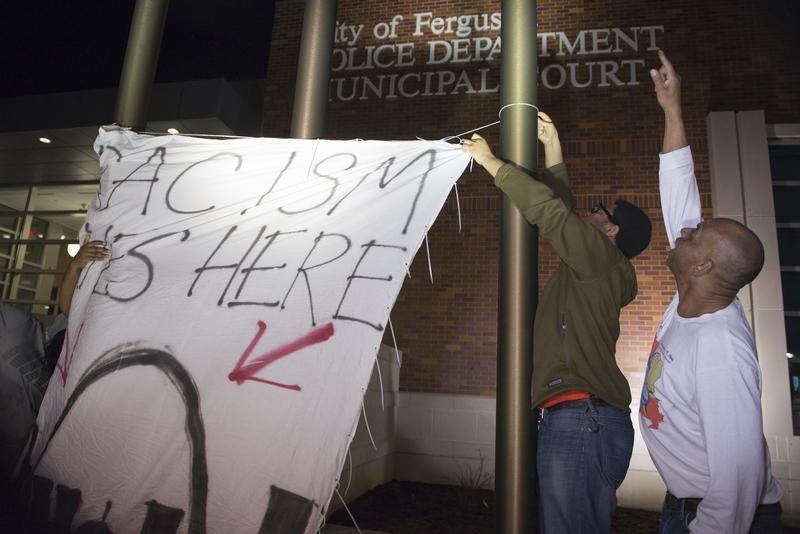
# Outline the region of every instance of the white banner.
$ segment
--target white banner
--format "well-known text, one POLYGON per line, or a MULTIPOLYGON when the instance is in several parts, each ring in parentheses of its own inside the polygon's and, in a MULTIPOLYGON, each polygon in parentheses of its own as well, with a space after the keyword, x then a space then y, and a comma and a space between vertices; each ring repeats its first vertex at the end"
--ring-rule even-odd
POLYGON ((416 251, 469 159, 456 144, 421 141, 398 142, 255 139, 217 141, 176 136, 145 136, 117 129, 102 129, 95 145, 103 172, 98 195, 88 215, 84 231, 109 243, 112 253, 109 261, 92 263, 82 271, 70 311, 67 340, 38 416, 39 434, 29 458, 38 480, 33 490, 67 505, 80 495, 71 528, 103 518, 114 533, 141 532, 144 524, 158 532, 317 532, 336 483, 361 411, 361 402, 388 317, 416 251))

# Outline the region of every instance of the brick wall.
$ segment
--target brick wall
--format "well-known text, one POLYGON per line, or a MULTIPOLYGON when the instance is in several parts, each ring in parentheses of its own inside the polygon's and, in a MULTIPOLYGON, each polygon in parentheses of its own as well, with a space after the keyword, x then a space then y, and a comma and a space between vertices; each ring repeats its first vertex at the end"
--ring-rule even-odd
MULTIPOLYGON (((667 51, 684 79, 684 110, 705 210, 709 216, 711 205, 705 125, 707 112, 721 110, 764 109, 768 123, 800 122, 799 11, 795 1, 744 1, 724 2, 679 0, 667 3, 622 0, 591 3, 571 0, 538 2, 539 33, 563 32, 573 41, 580 30, 664 26, 656 35, 657 45, 667 51)), ((646 50, 647 36, 640 34, 636 50, 622 45, 620 53, 540 57, 540 72, 550 66, 548 83, 554 86, 554 73, 575 71, 577 84, 594 81, 581 89, 568 82, 555 90, 540 85, 539 106, 553 117, 558 127, 578 207, 584 209, 600 199, 610 204, 620 195, 644 207, 655 221, 651 247, 634 261, 639 279, 639 297, 623 311, 617 360, 628 377, 639 382, 660 314, 675 288, 663 261, 667 246, 657 196, 657 166, 663 123, 646 70, 658 64, 655 52, 646 50), (644 60, 646 66, 637 66, 635 79, 623 65, 616 74, 626 85, 600 86, 600 61, 644 60)), ((499 196, 485 172, 477 168, 459 180, 462 228, 459 234, 455 197, 451 197, 428 237, 434 284, 430 282, 424 243, 418 254, 391 316, 398 343, 404 354, 400 390, 490 396, 495 394, 499 196)), ((336 95, 334 86, 328 108, 325 138, 439 139, 497 120, 500 94, 495 92, 378 98, 371 94, 344 101, 336 95)), ((486 68, 486 88, 499 82, 500 58, 459 64, 425 65, 431 33, 414 38, 414 13, 432 11, 434 17, 500 12, 499 1, 372 1, 339 0, 338 22, 365 25, 355 47, 361 50, 387 43, 414 43, 415 66, 332 72, 332 78, 368 76, 377 85, 377 76, 415 72, 424 80, 427 72, 463 70, 475 86, 486 68), (379 40, 372 36, 372 27, 399 14, 405 18, 397 27, 398 39, 379 40)), ((304 3, 286 0, 277 4, 268 76, 263 135, 288 137, 304 3)), ((558 260, 545 243, 540 248, 540 288, 551 275, 558 260)), ((494 127, 481 132, 498 148, 499 129, 494 127)), ((489 30, 468 36, 495 38, 500 32, 489 30)), ((456 39, 453 34, 434 38, 456 39)))

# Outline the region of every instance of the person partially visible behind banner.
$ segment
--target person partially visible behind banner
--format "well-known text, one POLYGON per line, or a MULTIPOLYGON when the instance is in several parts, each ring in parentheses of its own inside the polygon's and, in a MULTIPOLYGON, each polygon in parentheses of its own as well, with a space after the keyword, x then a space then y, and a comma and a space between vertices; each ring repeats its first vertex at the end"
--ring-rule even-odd
POLYGON ((511 200, 530 224, 538 226, 541 236, 551 244, 560 258, 559 266, 541 294, 535 317, 532 395, 532 407, 541 409, 537 452, 539 531, 545 533, 596 534, 609 533, 616 504, 616 491, 626 475, 632 453, 634 434, 630 414, 630 387, 614 359, 619 330, 619 311, 637 295, 636 273, 630 260, 649 245, 651 224, 647 215, 638 207, 620 198, 610 210, 600 202, 581 216, 574 211, 557 131, 547 114, 539 113, 539 140, 544 144, 546 170, 539 181, 516 167, 495 157, 484 139, 477 135, 463 142, 463 148, 494 177, 495 183, 511 200))
MULTIPOLYGON (((9 482, 20 454, 28 440, 50 377, 53 373, 62 349, 65 331, 63 322, 57 322, 47 328, 31 313, 6 302, 0 302, 0 393, 2 397, 0 404, 0 482, 4 485, 9 482)), ((70 303, 81 271, 89 262, 107 259, 110 253, 103 241, 91 241, 87 238, 77 254, 70 262, 60 287, 59 305, 63 314, 68 316, 70 303)))
POLYGON ((41 323, 30 313, 5 302, 0 302, 0 394, 2 398, 0 405, 0 488, 11 480, 18 458, 29 438, 30 433, 49 378, 44 355, 44 336, 41 323))
POLYGON ((640 426, 647 448, 668 489, 662 509, 660 534, 707 533, 717 534, 781 533, 781 487, 771 473, 770 456, 763 434, 761 404, 761 376, 753 334, 737 296, 738 291, 757 277, 764 262, 764 248, 755 233, 735 220, 718 218, 703 221, 691 150, 687 140, 681 108, 681 79, 663 52, 659 51, 660 69, 651 71, 657 99, 666 117, 659 178, 663 216, 670 247, 666 262, 677 284, 677 292, 664 313, 649 358, 640 407, 640 426))
POLYGON ((58 361, 65 338, 67 321, 70 311, 71 303, 82 269, 92 261, 104 261, 110 257, 110 250, 104 241, 98 240, 91 240, 91 236, 87 234, 79 250, 69 264, 60 284, 58 296, 58 304, 60 312, 52 325, 48 326, 46 331, 47 342, 45 348, 45 360, 49 374, 53 372, 58 361))

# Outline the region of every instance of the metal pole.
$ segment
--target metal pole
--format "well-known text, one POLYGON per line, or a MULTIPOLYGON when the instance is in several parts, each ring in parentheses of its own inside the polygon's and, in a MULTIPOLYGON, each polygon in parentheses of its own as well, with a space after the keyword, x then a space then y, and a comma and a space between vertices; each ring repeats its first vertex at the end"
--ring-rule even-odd
POLYGON ((145 130, 151 96, 169 0, 137 0, 133 16, 119 87, 115 117, 117 124, 137 130, 145 130))
MULTIPOLYGON (((501 233, 498 326, 498 351, 496 449, 496 471, 497 531, 506 534, 521 534, 535 531, 536 490, 535 451, 537 433, 535 415, 530 406, 530 393, 533 349, 532 336, 533 319, 538 298, 538 269, 537 229, 530 225, 504 195, 501 217, 501 233)), ((536 27, 536 2, 528 0, 502 0, 502 41, 503 45, 500 94, 501 106, 520 103, 538 105, 536 27)), ((538 159, 537 114, 534 108, 524 105, 515 105, 503 109, 501 119, 501 148, 503 158, 535 173, 538 159)))
POLYGON ((330 73, 330 69, 337 5, 337 0, 306 0, 303 28, 295 91, 292 121, 290 137, 294 138, 309 139, 320 137, 324 131, 330 73))

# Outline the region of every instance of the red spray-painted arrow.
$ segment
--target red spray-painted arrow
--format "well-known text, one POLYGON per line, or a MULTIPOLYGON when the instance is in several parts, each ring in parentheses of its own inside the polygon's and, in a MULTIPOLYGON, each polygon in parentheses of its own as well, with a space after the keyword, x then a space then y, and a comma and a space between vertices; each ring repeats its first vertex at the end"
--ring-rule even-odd
POLYGON ((77 345, 85 323, 82 322, 79 327, 74 343, 70 345, 69 334, 69 328, 66 330, 64 343, 65 349, 64 365, 58 364, 56 366, 60 371, 62 382, 62 387, 66 385, 67 378, 74 354, 74 349, 77 345))
POLYGON ((300 391, 301 387, 296 384, 284 384, 260 378, 253 376, 263 368, 280 359, 308 346, 326 341, 334 334, 333 323, 327 323, 313 329, 308 333, 297 339, 255 358, 245 365, 247 360, 268 327, 264 321, 257 321, 258 332, 240 357, 232 372, 228 376, 229 380, 241 385, 246 380, 256 381, 283 388, 300 391))

